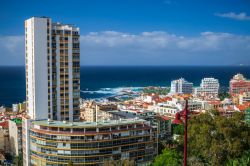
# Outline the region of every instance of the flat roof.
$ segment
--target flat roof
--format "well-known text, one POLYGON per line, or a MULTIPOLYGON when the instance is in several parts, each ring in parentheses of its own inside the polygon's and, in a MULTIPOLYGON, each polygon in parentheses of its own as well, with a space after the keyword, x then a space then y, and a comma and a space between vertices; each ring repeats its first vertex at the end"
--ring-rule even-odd
POLYGON ((45 126, 54 127, 74 128, 81 128, 98 127, 113 126, 120 125, 124 125, 140 123, 146 122, 146 120, 140 119, 122 119, 120 120, 110 120, 94 122, 68 122, 64 123, 63 121, 54 121, 42 120, 33 121, 32 123, 35 125, 45 126))
POLYGON ((125 117, 129 119, 131 119, 139 116, 133 115, 136 113, 133 113, 125 111, 114 110, 110 111, 106 111, 109 113, 116 115, 125 117))

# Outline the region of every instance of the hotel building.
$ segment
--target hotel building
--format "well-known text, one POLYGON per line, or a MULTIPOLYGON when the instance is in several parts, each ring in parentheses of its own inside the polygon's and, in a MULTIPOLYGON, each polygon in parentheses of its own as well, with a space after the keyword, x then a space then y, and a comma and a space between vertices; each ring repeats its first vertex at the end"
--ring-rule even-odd
POLYGON ((79 28, 71 25, 66 25, 58 23, 53 23, 50 18, 44 17, 34 17, 25 21, 26 57, 26 85, 27 107, 27 116, 22 120, 23 150, 23 166, 65 166, 71 161, 75 165, 103 165, 106 160, 118 160, 126 159, 135 161, 136 165, 148 165, 153 159, 158 149, 156 148, 157 128, 151 127, 149 122, 138 119, 112 120, 97 122, 79 122, 80 114, 79 108, 80 96, 80 69, 79 28))
POLYGON ((197 96, 210 97, 218 97, 219 89, 219 85, 220 87, 218 79, 212 78, 203 78, 201 81, 200 87, 195 88, 195 93, 197 96))
POLYGON ((25 35, 26 67, 26 84, 27 112, 31 119, 47 119, 73 121, 78 121, 80 113, 79 109, 80 87, 80 59, 79 36, 79 28, 72 25, 66 25, 58 23, 53 23, 50 18, 42 17, 33 17, 25 21, 25 35))
POLYGON ((193 90, 193 83, 187 81, 183 78, 179 78, 181 79, 171 81, 171 86, 170 93, 173 94, 192 94, 193 90))
POLYGON ((241 94, 245 92, 250 92, 250 80, 247 80, 242 74, 238 74, 234 76, 230 81, 230 94, 233 96, 241 94))
POLYGON ((113 120, 98 122, 71 122, 73 123, 58 121, 48 121, 44 120, 40 121, 35 121, 31 123, 30 136, 30 155, 31 165, 36 165, 43 166, 47 165, 60 166, 66 166, 71 160, 74 165, 102 165, 109 160, 122 160, 126 159, 133 160, 138 165, 149 165, 156 154, 156 148, 154 148, 156 140, 156 133, 146 120, 138 119, 123 119, 121 120, 113 120))
POLYGON ((239 95, 238 97, 239 99, 239 103, 240 105, 246 103, 246 102, 250 102, 250 92, 244 92, 244 93, 239 95))
POLYGON ((23 127, 23 147, 24 165, 30 165, 30 146, 29 131, 32 121, 44 119, 47 119, 63 121, 79 121, 80 113, 79 107, 80 91, 80 63, 79 28, 72 25, 68 25, 57 23, 53 23, 51 19, 46 17, 33 17, 25 21, 25 47, 26 79, 26 97, 27 103, 26 107, 27 111, 27 117, 23 119, 22 129, 23 127))

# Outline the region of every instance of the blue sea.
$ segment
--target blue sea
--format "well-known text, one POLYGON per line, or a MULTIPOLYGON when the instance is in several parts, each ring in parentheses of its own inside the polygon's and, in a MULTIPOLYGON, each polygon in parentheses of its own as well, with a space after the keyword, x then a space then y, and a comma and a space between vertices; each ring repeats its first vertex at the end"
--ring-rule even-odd
MULTIPOLYGON (((81 67, 81 97, 86 99, 95 98, 101 98, 110 96, 114 95, 119 92, 123 89, 130 88, 134 90, 142 88, 146 86, 157 86, 170 87, 170 81, 182 77, 189 81, 194 83, 195 86, 199 86, 201 79, 205 77, 213 77, 218 78, 222 87, 229 87, 229 81, 235 74, 240 73, 244 74, 248 78, 250 78, 250 67, 244 66, 211 67, 197 67, 199 66, 191 67, 187 66, 155 67, 130 67, 126 66, 120 67, 98 67, 90 66, 88 67, 81 67)), ((25 99, 25 67, 0 67, 0 105, 10 106, 14 103, 23 102, 25 99)))

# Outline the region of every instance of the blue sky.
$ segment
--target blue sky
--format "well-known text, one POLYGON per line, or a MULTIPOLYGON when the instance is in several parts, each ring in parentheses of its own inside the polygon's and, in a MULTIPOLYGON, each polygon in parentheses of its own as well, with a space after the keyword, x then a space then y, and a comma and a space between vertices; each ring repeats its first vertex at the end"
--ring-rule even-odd
POLYGON ((0 65, 24 65, 24 20, 34 16, 50 16, 54 22, 72 23, 81 28, 81 65, 227 65, 250 64, 250 1, 246 0, 136 0, 76 0, 72 1, 60 0, 39 0, 22 1, 14 0, 2 0, 0 8, 0 17, 1 21, 0 30, 0 65))

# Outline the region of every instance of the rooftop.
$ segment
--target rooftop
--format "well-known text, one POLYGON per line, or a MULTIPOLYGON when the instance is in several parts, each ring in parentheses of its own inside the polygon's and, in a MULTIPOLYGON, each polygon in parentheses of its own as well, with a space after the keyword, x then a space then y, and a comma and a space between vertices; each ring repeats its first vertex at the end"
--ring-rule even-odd
POLYGON ((124 117, 129 118, 131 119, 136 117, 135 113, 132 113, 124 111, 112 110, 113 111, 108 111, 109 113, 124 117))
POLYGON ((119 120, 110 120, 106 121, 92 122, 73 122, 55 121, 41 120, 33 121, 32 123, 35 125, 46 126, 53 127, 57 127, 74 128, 78 128, 95 127, 113 126, 118 125, 124 125, 131 124, 142 123, 146 122, 145 120, 141 119, 123 119, 119 120))

